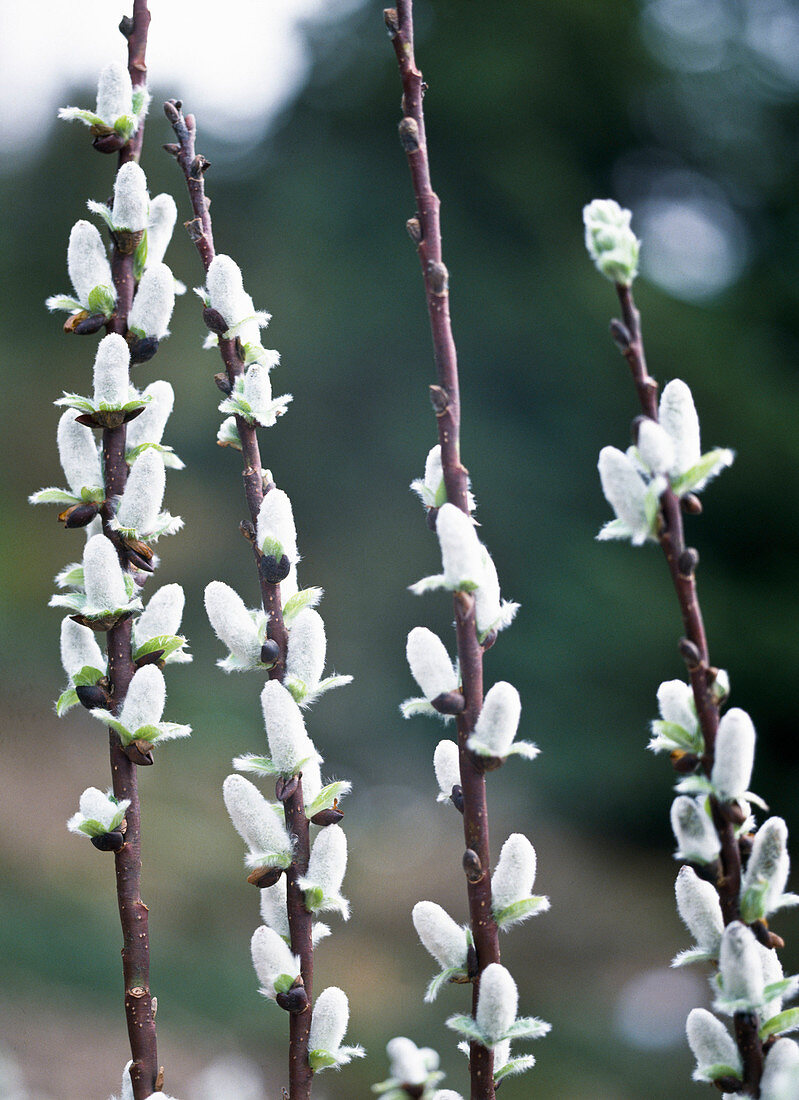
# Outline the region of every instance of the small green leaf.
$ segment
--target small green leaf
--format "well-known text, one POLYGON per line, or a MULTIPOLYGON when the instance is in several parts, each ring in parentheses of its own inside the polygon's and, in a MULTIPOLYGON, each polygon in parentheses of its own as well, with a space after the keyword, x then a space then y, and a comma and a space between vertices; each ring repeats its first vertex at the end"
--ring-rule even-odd
POLYGON ((87 300, 90 314, 102 314, 109 318, 114 311, 115 305, 115 297, 112 288, 102 285, 98 285, 89 292, 87 300))
POLYGON ((68 688, 60 695, 56 703, 56 713, 58 717, 62 716, 79 703, 77 694, 74 688, 68 688))
POLYGON ((505 929, 516 923, 522 922, 530 917, 542 912, 546 912, 550 907, 549 899, 544 896, 531 896, 531 897, 519 900, 494 914, 496 923, 500 929, 505 929))
POLYGON ((511 1039, 534 1039, 542 1037, 548 1033, 551 1029, 551 1024, 538 1018, 530 1017, 523 1017, 517 1019, 510 1027, 505 1034, 504 1038, 511 1039))
POLYGON ((525 1055, 508 1061, 502 1068, 495 1073, 494 1081, 496 1085, 506 1077, 526 1072, 534 1067, 536 1060, 534 1056, 530 1055, 525 1055))
POLYGON ((134 660, 140 660, 149 654, 162 651, 161 660, 165 660, 186 644, 186 640, 183 636, 165 635, 153 637, 145 642, 134 651, 134 660))
POLYGON ((325 899, 323 889, 318 886, 314 886, 305 891, 305 905, 309 912, 318 912, 323 906, 325 899))
POLYGON ((71 505, 80 503, 80 498, 66 490, 54 487, 49 487, 38 491, 30 496, 29 500, 31 504, 48 504, 71 505))
POLYGON ((654 720, 652 724, 652 730, 654 734, 670 743, 671 747, 699 753, 704 752, 704 741, 700 730, 692 733, 679 724, 662 720, 654 720))
POLYGON ((281 974, 274 980, 274 988, 276 993, 280 993, 287 992, 294 985, 297 975, 292 976, 287 974, 281 974))
POLYGON ((759 1038, 764 1041, 773 1035, 780 1035, 799 1029, 799 1008, 790 1008, 778 1014, 762 1024, 759 1030, 759 1038))
POLYGON ((136 248, 134 255, 134 278, 136 282, 140 281, 146 265, 148 250, 148 235, 145 229, 141 240, 136 248))
POLYGON ((320 603, 324 593, 322 587, 312 586, 295 592, 286 602, 283 608, 283 614, 284 622, 291 622, 300 611, 308 607, 314 608, 320 603))
POLYGON ((338 1059, 328 1051, 319 1049, 309 1051, 308 1056, 309 1063, 313 1071, 317 1072, 322 1069, 332 1067, 338 1065, 338 1059))
POLYGON ((446 1026, 451 1029, 462 1035, 469 1041, 475 1041, 486 1047, 487 1041, 486 1037, 479 1028, 474 1018, 470 1016, 461 1014, 457 1014, 450 1017, 446 1020, 446 1026))
POLYGON ((724 1077, 740 1080, 740 1074, 741 1072, 739 1067, 727 1065, 722 1063, 718 1063, 700 1067, 699 1071, 703 1080, 711 1082, 724 1077))
POLYGON ((88 665, 82 667, 80 671, 73 676, 73 683, 75 687, 82 686, 95 686, 103 677, 106 673, 88 665))
POLYGON ((755 921, 766 917, 766 900, 769 888, 768 882, 762 881, 749 887, 743 894, 741 900, 741 918, 745 923, 750 924, 755 921))

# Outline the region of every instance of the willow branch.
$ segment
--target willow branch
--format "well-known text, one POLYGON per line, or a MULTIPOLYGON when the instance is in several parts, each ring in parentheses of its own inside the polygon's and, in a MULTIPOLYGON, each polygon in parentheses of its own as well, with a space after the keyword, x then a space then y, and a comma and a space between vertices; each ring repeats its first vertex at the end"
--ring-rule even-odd
MULTIPOLYGON (((407 156, 417 207, 417 215, 408 222, 408 230, 417 247, 423 276, 431 329, 438 384, 430 389, 437 422, 447 500, 468 514, 468 473, 460 458, 460 399, 456 349, 452 331, 449 304, 448 272, 443 262, 439 198, 432 190, 422 101, 425 86, 414 57, 412 0, 400 0, 396 9, 387 9, 385 19, 397 58, 403 89, 400 139, 407 156)), ((465 746, 483 705, 483 652, 475 628, 473 599, 465 593, 456 593, 454 600, 458 656, 466 707, 457 721, 463 808, 464 837, 467 850, 475 853, 477 861, 466 878, 471 927, 478 961, 478 972, 473 984, 473 1013, 479 996, 480 973, 490 964, 500 960, 498 930, 491 911, 490 848, 485 776, 475 765, 465 746)), ((470 1046, 471 1100, 494 1100, 493 1052, 473 1041, 470 1046)))
MULTIPOLYGON (((287 871, 287 907, 292 951, 301 959, 301 974, 309 1005, 302 1013, 290 1013, 289 1068, 290 1100, 306 1100, 310 1097, 312 1073, 308 1059, 313 979, 312 917, 305 906, 304 895, 297 882, 307 872, 310 850, 309 824, 305 814, 301 776, 295 790, 283 800, 286 825, 295 842, 293 860, 287 871)), ((169 100, 163 105, 178 142, 165 146, 166 151, 175 156, 186 182, 195 219, 185 224, 207 273, 215 254, 209 204, 205 192, 204 175, 211 164, 195 150, 196 123, 192 115, 183 115, 181 101, 169 100)), ((236 422, 242 448, 244 489, 251 523, 255 527, 265 493, 275 486, 270 482, 265 485, 256 427, 237 415, 236 422)), ((276 643, 280 654, 268 675, 272 679, 283 681, 288 640, 282 613, 280 584, 268 582, 258 568, 263 607, 268 615, 268 637, 276 643)), ((245 369, 240 341, 219 337, 219 346, 228 385, 232 385, 245 369)), ((256 567, 260 559, 258 547, 253 543, 256 567)))

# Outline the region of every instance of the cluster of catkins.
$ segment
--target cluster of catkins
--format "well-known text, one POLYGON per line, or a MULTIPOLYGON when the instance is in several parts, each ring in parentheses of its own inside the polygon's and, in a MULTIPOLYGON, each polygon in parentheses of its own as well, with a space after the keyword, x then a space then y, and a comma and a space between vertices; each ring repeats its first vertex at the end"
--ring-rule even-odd
MULTIPOLYGON (((768 929, 767 920, 781 908, 799 903, 799 896, 785 892, 789 869, 786 822, 771 816, 757 829, 750 806, 768 807, 749 790, 754 760, 755 730, 749 715, 739 707, 726 710, 719 720, 710 774, 700 768, 706 745, 691 685, 674 679, 661 684, 657 694, 660 717, 652 723, 651 751, 669 753, 678 770, 683 772, 671 810, 671 823, 677 843, 676 858, 685 861, 676 879, 677 908, 696 945, 675 957, 674 966, 707 960, 716 966, 711 981, 716 1014, 757 1018, 759 1039, 764 1045, 765 1061, 759 1094, 762 1100, 791 1100, 799 1095, 799 1044, 781 1036, 799 1028, 799 1009, 783 1010, 783 1002, 799 991, 799 977, 785 977, 774 946, 780 942, 768 929), (725 920, 719 895, 721 840, 713 812, 714 804, 723 820, 734 823, 735 840, 745 861, 736 905, 741 919, 725 920)), ((617 516, 600 530, 599 539, 630 539, 635 546, 659 539, 661 495, 669 488, 678 499, 699 492, 712 477, 733 462, 733 452, 723 448, 701 453, 699 420, 688 385, 676 378, 663 388, 656 419, 640 418, 635 445, 624 452, 606 446, 599 455, 599 473, 604 494, 617 516)), ((726 1100, 743 1100, 744 1065, 738 1045, 720 1018, 704 1008, 694 1008, 687 1018, 687 1038, 697 1061, 694 1078, 724 1088, 726 1100)), ((615 283, 628 288, 636 274, 639 243, 630 227, 630 213, 611 200, 596 200, 584 209, 587 248, 600 271, 615 283)), ((729 695, 729 676, 719 669, 710 688, 715 705, 723 709, 729 695)))
MULTIPOLYGON (((474 600, 475 628, 481 645, 491 644, 497 632, 510 624, 519 606, 502 599, 496 569, 488 551, 478 538, 473 518, 446 500, 440 445, 428 453, 424 478, 414 481, 411 486, 434 517, 442 558, 442 574, 425 578, 411 587, 416 594, 436 589, 470 593, 474 600)), ((468 1055, 471 1041, 493 1051, 495 1085, 509 1075, 526 1071, 536 1063, 532 1055, 511 1057, 511 1040, 541 1038, 550 1026, 537 1018, 517 1017, 518 991, 510 972, 497 961, 482 969, 475 1016, 454 1014, 446 1024, 463 1038, 459 1048, 468 1055)), ((451 658, 443 641, 426 627, 416 627, 408 635, 406 652, 410 670, 423 694, 401 704, 404 717, 427 713, 448 721, 463 708, 460 668, 451 658)), ((438 904, 424 899, 414 906, 411 918, 421 942, 441 968, 428 985, 424 1000, 431 1003, 446 983, 469 983, 477 976, 477 961, 471 928, 460 925, 438 904)), ((536 852, 526 836, 515 832, 506 839, 491 879, 492 918, 501 931, 549 908, 549 899, 531 894, 536 874, 536 852)), ((508 682, 497 682, 487 692, 478 719, 463 749, 484 769, 493 769, 513 754, 532 760, 539 752, 532 743, 515 740, 522 710, 518 691, 508 682)), ((435 1089, 442 1076, 437 1053, 429 1048, 420 1049, 408 1038, 398 1037, 388 1042, 391 1076, 373 1090, 390 1100, 417 1094, 428 1100, 461 1100, 455 1091, 435 1089)), ((463 813, 459 746, 455 740, 445 739, 438 742, 433 759, 439 802, 448 802, 463 813)), ((470 509, 475 499, 469 494, 470 509)))
MULTIPOLYGON (((273 485, 270 474, 264 470, 265 494, 257 519, 254 541, 261 575, 280 586, 282 613, 288 636, 284 679, 267 679, 260 696, 269 753, 248 753, 233 760, 237 773, 229 775, 223 785, 224 801, 232 821, 247 846, 248 881, 260 888, 262 923, 252 936, 251 951, 262 994, 289 1011, 300 1011, 307 1002, 299 957, 292 952, 285 871, 292 866, 296 841, 286 825, 281 804, 269 802, 241 771, 277 782, 276 797, 285 799, 301 780, 306 819, 318 828, 305 873, 298 879, 306 910, 313 915, 313 944, 330 934, 329 926, 316 918, 320 913, 337 912, 347 920, 350 906, 341 891, 347 860, 347 844, 337 803, 351 788, 349 781, 322 782, 320 755, 306 729, 303 711, 328 690, 351 681, 351 676, 324 676, 326 638, 323 620, 316 608, 323 594, 320 588, 297 587, 297 538, 291 503, 286 493, 273 485)), ((205 288, 197 290, 207 308, 218 317, 219 337, 239 339, 245 369, 219 408, 230 415, 223 423, 217 440, 224 445, 241 447, 236 416, 250 425, 271 426, 285 410, 289 395, 273 400, 269 374, 279 361, 278 353, 262 348, 259 332, 270 316, 255 311, 251 297, 244 290, 241 271, 231 258, 220 254, 210 264, 205 288)), ((231 586, 213 580, 205 590, 205 605, 212 628, 230 652, 217 662, 224 671, 253 671, 268 675, 280 653, 267 635, 268 615, 261 607, 251 611, 231 586)), ((344 1065, 364 1053, 361 1047, 342 1045, 349 1017, 348 996, 338 987, 327 987, 312 1005, 308 1058, 313 1072, 344 1065)), ((212 346, 218 338, 212 335, 205 344, 212 346)))
MULTIPOLYGON (((176 295, 182 288, 162 261, 178 214, 173 199, 165 194, 149 198, 144 171, 133 161, 121 165, 115 180, 112 206, 91 201, 87 206, 106 225, 114 256, 132 256, 135 291, 124 335, 112 331, 101 339, 95 355, 92 396, 67 393, 55 403, 66 408, 58 423, 57 446, 68 488, 49 487, 32 495, 31 502, 62 505, 60 519, 67 528, 85 528, 87 537, 81 560, 68 566, 55 578, 60 591, 49 603, 69 613, 61 625, 61 658, 68 681, 55 706, 61 716, 80 702, 105 726, 115 730, 125 753, 134 764, 151 764, 154 745, 190 734, 190 726, 162 721, 166 695, 163 666, 191 660, 180 629, 185 594, 177 583, 161 587, 143 604, 142 587, 158 563, 152 546, 160 537, 178 531, 183 522, 162 509, 167 467, 182 469, 182 463, 162 439, 175 397, 168 381, 154 381, 140 392, 130 382, 130 366, 151 359, 166 336, 176 295), (107 657, 98 641, 127 619, 132 619, 129 659, 135 669, 121 708, 115 700, 107 657), (96 435, 117 430, 125 424, 125 458, 129 472, 122 493, 108 493, 103 444, 96 435)), ((74 294, 48 298, 48 309, 69 312, 64 331, 86 336, 114 325, 118 299, 106 244, 96 225, 81 219, 71 230, 66 261, 74 294)), ((144 117, 149 97, 142 88, 134 92, 126 67, 112 63, 100 75, 96 112, 64 107, 61 118, 78 119, 93 127, 96 142, 114 150, 127 142, 144 117)), ((91 786, 80 795, 78 812, 68 821, 69 830, 88 837, 99 850, 119 851, 123 844, 129 800, 91 786)), ((133 1097, 128 1069, 124 1094, 133 1097)))

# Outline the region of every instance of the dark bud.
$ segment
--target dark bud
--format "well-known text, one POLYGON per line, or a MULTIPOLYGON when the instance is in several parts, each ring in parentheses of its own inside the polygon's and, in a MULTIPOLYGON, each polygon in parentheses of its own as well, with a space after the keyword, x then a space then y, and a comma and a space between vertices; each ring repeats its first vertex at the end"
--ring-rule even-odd
POLYGON ((299 780, 299 775, 295 775, 286 779, 282 776, 277 779, 275 791, 276 797, 279 801, 284 802, 293 796, 298 788, 299 780))
POLYGON ((233 386, 226 372, 219 372, 213 376, 215 383, 221 392, 222 392, 228 397, 232 391, 233 386))
POLYGON ((119 29, 121 33, 125 38, 129 38, 133 32, 134 28, 134 19, 130 16, 126 15, 122 17, 119 25, 119 29))
POLYGON ((150 573, 154 573, 154 566, 147 559, 140 555, 134 550, 130 548, 126 548, 126 557, 129 564, 134 568, 140 571, 150 573))
POLYGON ((155 650, 137 659, 135 663, 137 669, 150 664, 160 665, 164 655, 164 650, 160 649, 159 650, 155 650))
POLYGON ((473 944, 470 944, 467 950, 466 963, 466 968, 469 978, 473 980, 477 976, 479 968, 478 963, 478 958, 476 949, 473 944))
POLYGON ((393 39, 399 32, 398 14, 395 8, 386 8, 383 14, 385 24, 389 33, 389 37, 393 39))
POLYGON ((335 806, 334 807, 323 810, 314 815, 311 819, 312 823, 319 826, 325 827, 330 825, 337 824, 344 818, 344 813, 335 806))
POLYGON ((750 927, 756 938, 763 946, 769 949, 773 947, 784 947, 784 941, 769 930, 767 924, 764 920, 755 920, 750 927), (771 942, 773 939, 779 941, 779 944, 771 942))
MULTIPOLYGON (((163 1087, 165 1082, 165 1076, 164 1067, 160 1066, 155 1079, 155 1088, 156 1092, 163 1091, 163 1087)), ((157 997, 153 996, 151 1000, 152 1002, 152 1017, 154 1021, 157 1013, 157 997)))
POLYGON ((412 241, 418 246, 422 240, 422 231, 420 222, 418 217, 410 217, 406 223, 406 229, 412 241))
POLYGON ((277 584, 283 581, 288 575, 290 571, 290 562, 285 554, 278 560, 272 555, 262 555, 259 561, 259 569, 262 577, 266 583, 273 584, 277 584))
POLYGON ((486 637, 482 644, 483 652, 488 651, 495 644, 498 634, 497 630, 491 630, 486 637))
POLYGON ((153 336, 148 336, 140 339, 134 337, 130 342, 130 360, 131 366, 143 363, 152 359, 158 351, 159 345, 159 340, 153 336))
POLYGON ((63 330, 65 334, 71 334, 75 332, 78 326, 89 317, 88 311, 84 310, 70 315, 63 323, 63 330))
POLYGON ((168 154, 176 157, 180 154, 181 150, 180 144, 176 143, 165 143, 162 147, 168 154))
POLYGON ((108 693, 99 683, 95 685, 80 685, 75 688, 78 699, 82 706, 89 710, 99 708, 108 709, 110 702, 110 697, 108 693))
POLYGON ((682 638, 678 644, 679 651, 688 669, 691 670, 698 668, 702 663, 702 657, 698 646, 687 638, 682 638))
POLYGON ((411 1100, 421 1100, 425 1092, 425 1085, 417 1085, 403 1084, 402 1089, 411 1100))
POLYGON ((437 519, 439 510, 437 507, 432 507, 427 510, 426 517, 427 526, 432 531, 436 530, 437 519))
POLYGON ((477 883, 482 879, 485 873, 478 855, 474 850, 467 848, 463 856, 462 862, 464 871, 468 881, 472 883, 477 883))
POLYGON ((116 830, 114 831, 90 838, 91 842, 98 850, 106 852, 118 852, 122 847, 124 843, 124 835, 120 832, 116 830))
POLYGON ((628 351, 632 341, 632 337, 628 328, 619 319, 613 319, 610 323, 610 334, 613 340, 622 353, 628 351))
POLYGON ((203 320, 207 328, 212 332, 219 336, 223 336, 229 327, 224 318, 219 311, 211 307, 205 307, 202 314, 203 320))
POLYGON ((303 1012, 307 1009, 309 1004, 306 992, 302 984, 296 984, 284 993, 278 993, 276 996, 276 1001, 279 1006, 291 1014, 296 1015, 303 1012))
POLYGON ((406 153, 412 153, 418 150, 420 138, 418 125, 415 119, 411 117, 404 117, 399 124, 399 134, 401 143, 406 153))
POLYGON ((72 327, 71 331, 78 335, 90 335, 99 331, 106 323, 107 319, 104 314, 100 313, 86 316, 72 327))
POLYGON ((117 152, 127 144, 128 139, 116 131, 112 131, 98 134, 93 138, 92 144, 95 150, 104 154, 112 154, 117 152))
POLYGON ((97 502, 88 502, 69 507, 63 512, 59 514, 58 519, 64 523, 66 528, 70 529, 83 527, 89 524, 99 512, 100 506, 97 502))
POLYGON ((457 810, 463 815, 464 810, 464 797, 462 788, 458 783, 451 788, 450 799, 457 810))
POLYGON ((131 762, 140 766, 151 766, 155 763, 152 754, 152 743, 138 739, 122 749, 131 762))
POLYGON ((263 867, 253 870, 247 877, 247 882, 255 886, 260 889, 266 888, 275 884, 283 873, 283 869, 275 867, 263 867))
POLYGON ((211 165, 210 162, 201 154, 197 154, 192 162, 189 173, 190 177, 195 180, 200 180, 211 165))
POLYGON ((680 499, 683 512, 693 515, 698 515, 702 513, 703 509, 700 499, 694 493, 689 493, 680 499))
POLYGON ((453 691, 451 692, 443 693, 431 701, 431 705, 440 713, 446 715, 457 715, 462 713, 466 705, 466 699, 460 691, 453 691))
POLYGON ((671 760, 674 770, 680 774, 690 774, 694 772, 700 763, 699 757, 695 754, 676 750, 671 753, 671 760))
POLYGON ((720 1077, 714 1079, 713 1084, 719 1091, 737 1094, 741 1086, 741 1079, 729 1075, 720 1077))
POLYGON ((256 536, 256 531, 254 526, 250 520, 244 520, 240 522, 239 527, 240 532, 250 543, 255 542, 256 536))
POLYGON ((447 411, 449 407, 449 398, 446 390, 442 387, 432 384, 429 388, 429 392, 432 405, 437 416, 441 415, 447 411))
POLYGON ((444 296, 448 291, 449 276, 445 264, 434 261, 430 261, 427 268, 427 272, 430 288, 433 294, 437 296, 444 296))
POLYGON ((745 862, 751 854, 753 847, 753 834, 749 833, 738 837, 738 846, 743 861, 745 862))
POLYGON ((280 649, 278 644, 272 639, 267 638, 261 648, 260 660, 262 664, 270 668, 274 667, 280 657, 280 649))
POLYGON ((745 813, 739 803, 723 803, 720 808, 723 815, 728 821, 734 825, 742 825, 746 819, 745 813))
POLYGON ((140 244, 144 234, 143 230, 132 231, 121 229, 113 232, 112 235, 118 251, 123 255, 132 255, 140 244))
POLYGON ((699 555, 696 549, 689 547, 682 551, 678 559, 678 565, 679 573, 684 577, 689 577, 693 576, 699 563, 699 555))

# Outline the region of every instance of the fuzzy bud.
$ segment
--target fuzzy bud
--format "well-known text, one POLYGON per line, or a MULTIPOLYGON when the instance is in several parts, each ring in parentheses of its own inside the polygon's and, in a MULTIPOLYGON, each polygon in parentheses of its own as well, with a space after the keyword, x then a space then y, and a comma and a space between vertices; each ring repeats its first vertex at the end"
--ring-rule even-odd
POLYGON ((83 487, 90 488, 103 487, 104 481, 100 459, 93 430, 75 420, 75 409, 68 409, 60 416, 57 432, 57 443, 60 462, 70 489, 75 496, 79 496, 83 487))
POLYGON ((488 1041, 490 1047, 501 1041, 515 1020, 518 1003, 518 993, 516 985, 508 970, 499 963, 491 963, 484 970, 481 975, 476 1016, 477 1025, 488 1041))
POLYGON ((267 680, 261 695, 261 703, 272 762, 276 771, 286 777, 297 774, 307 759, 318 755, 307 733, 300 709, 289 691, 278 680, 267 680))
POLYGON ((434 770, 440 790, 438 801, 450 800, 453 787, 461 784, 458 745, 454 742, 446 739, 439 742, 434 753, 434 770))
POLYGON ((622 208, 613 200, 597 200, 584 207, 585 243, 589 254, 602 274, 613 282, 629 287, 636 276, 640 243, 630 228, 631 212, 622 208))
POLYGON ((712 1080, 705 1071, 712 1066, 722 1066, 729 1067, 733 1074, 741 1074, 743 1068, 740 1054, 734 1040, 721 1022, 708 1011, 702 1008, 696 1008, 689 1013, 686 1024, 686 1032, 689 1044, 697 1062, 697 1068, 693 1075, 695 1080, 704 1081, 712 1080))
POLYGON ((436 528, 441 550, 444 576, 447 586, 456 589, 460 587, 473 588, 480 582, 482 571, 482 556, 481 547, 471 518, 453 504, 445 503, 440 508, 436 522, 436 528))
POLYGON ((755 740, 755 729, 748 714, 740 708, 732 708, 723 715, 719 724, 716 741, 714 762, 711 775, 712 783, 721 802, 729 802, 736 801, 744 796, 750 784, 754 760, 755 740))
POLYGON ((127 67, 119 62, 111 62, 101 70, 98 81, 96 108, 96 113, 109 127, 113 127, 119 117, 133 115, 131 79, 127 67))
POLYGON ((138 647, 151 638, 177 635, 179 631, 185 604, 185 596, 182 588, 177 582, 162 587, 152 594, 145 609, 134 623, 135 642, 138 647))
POLYGON ((148 449, 137 459, 132 468, 118 508, 117 520, 121 528, 137 531, 139 538, 145 538, 154 530, 160 512, 165 490, 166 477, 163 459, 160 453, 153 449, 148 449))
MULTIPOLYGON (((603 493, 606 499, 613 509, 618 519, 635 545, 641 545, 650 534, 651 525, 647 513, 647 487, 631 459, 624 453, 613 447, 606 447, 600 452, 598 466, 603 493)), ((599 537, 610 537, 605 527, 599 537)))
POLYGON ((439 1062, 438 1054, 430 1048, 418 1048, 412 1040, 404 1037, 396 1037, 389 1041, 386 1048, 390 1061, 390 1073, 394 1079, 406 1086, 422 1086, 431 1072, 437 1069, 439 1062))
POLYGON ((323 619, 317 611, 311 608, 305 608, 296 616, 290 628, 286 661, 286 677, 295 677, 310 689, 316 687, 321 679, 323 673, 326 653, 326 639, 323 619))
POLYGON ((223 785, 224 801, 234 827, 250 849, 251 855, 247 862, 255 867, 266 865, 287 866, 290 859, 291 841, 284 826, 272 807, 253 784, 242 776, 234 774, 227 777, 223 785))
POLYGON ((265 555, 273 556, 279 561, 282 556, 287 556, 290 565, 295 565, 299 560, 296 542, 296 531, 290 499, 284 491, 276 488, 266 493, 260 508, 257 523, 257 544, 265 555))
POLYGON ((259 663, 262 643, 255 623, 240 596, 228 585, 219 581, 211 581, 205 589, 205 608, 212 627, 219 638, 244 667, 254 667, 259 663))
POLYGON ((443 694, 456 691, 458 687, 458 679, 451 659, 444 644, 436 634, 424 627, 415 627, 408 635, 406 653, 411 672, 426 698, 432 700, 443 694))
POLYGON ((674 460, 670 472, 676 475, 686 471, 698 463, 701 454, 699 421, 690 389, 681 379, 674 379, 664 387, 659 404, 659 423, 671 438, 674 452, 674 460))
POLYGON ((163 672, 155 665, 147 665, 134 672, 119 718, 120 723, 133 734, 143 726, 156 725, 161 721, 166 699, 166 688, 163 672))
POLYGON ((251 942, 251 952, 253 964, 258 978, 261 984, 261 993, 273 1000, 278 993, 287 991, 300 972, 300 960, 294 955, 281 937, 271 929, 262 925, 254 932, 251 942))
POLYGON ((290 938, 290 932, 287 909, 287 879, 282 875, 274 885, 260 891, 260 909, 262 922, 281 936, 286 939, 290 938))
POLYGON ((671 808, 671 824, 678 846, 677 857, 701 864, 711 863, 717 858, 720 850, 720 842, 710 816, 696 800, 684 795, 676 797, 671 808))
POLYGON ((168 327, 174 307, 175 298, 174 277, 169 267, 162 263, 147 265, 139 284, 128 318, 129 329, 141 338, 152 337, 159 341, 169 335, 168 327))
POLYGON ((135 233, 147 228, 149 209, 146 174, 136 162, 130 161, 121 166, 117 174, 114 185, 114 198, 112 216, 113 223, 116 229, 129 231, 135 233))
POLYGON ((531 895, 536 873, 536 855, 534 847, 526 837, 518 832, 509 836, 502 847, 500 858, 491 880, 492 904, 494 911, 498 912, 531 895))
POLYGON ((320 993, 314 1004, 308 1044, 309 1051, 320 1050, 335 1054, 340 1048, 346 1032, 349 1019, 349 1008, 348 999, 344 991, 337 987, 328 987, 320 993))
POLYGON ((98 285, 106 288, 111 298, 115 298, 115 293, 110 265, 105 246, 99 231, 93 224, 85 220, 80 220, 72 227, 69 240, 67 258, 69 276, 77 298, 84 307, 88 308, 90 294, 98 285))
POLYGON ((117 828, 130 804, 130 800, 122 800, 118 803, 107 794, 94 787, 89 787, 82 794, 79 801, 79 812, 74 815, 66 825, 70 831, 91 836, 99 836, 117 828))
POLYGON ((493 685, 486 694, 481 712, 475 725, 474 731, 466 743, 469 748, 478 749, 484 754, 503 759, 507 755, 516 735, 521 715, 521 701, 517 689, 509 683, 501 681, 493 685))
POLYGON ((759 946, 751 930, 740 922, 735 921, 726 926, 722 936, 719 957, 719 970, 725 1000, 740 1002, 734 1011, 750 1011, 757 1012, 763 1002, 764 980, 759 946))
POLYGON ((340 826, 335 824, 327 827, 317 834, 310 855, 307 874, 299 880, 299 885, 306 893, 306 907, 314 912, 330 909, 338 909, 345 920, 349 918, 349 905, 340 893, 347 862, 347 846, 346 835, 340 826))
POLYGON ((482 641, 489 632, 503 629, 511 623, 519 607, 517 603, 502 600, 496 567, 487 549, 481 545, 482 567, 479 584, 474 593, 476 626, 478 635, 482 641))
POLYGON ((786 1038, 779 1038, 767 1052, 766 1062, 760 1086, 762 1100, 793 1100, 799 1093, 799 1045, 793 1040, 786 1038))
POLYGON ((131 450, 145 443, 161 444, 166 424, 174 406, 174 390, 169 382, 162 380, 156 380, 148 385, 142 392, 143 397, 149 396, 151 400, 139 415, 127 425, 126 448, 131 450))
POLYGON ((663 427, 648 417, 643 417, 638 427, 637 449, 642 462, 652 473, 665 475, 671 470, 674 464, 674 447, 670 437, 663 427))
POLYGON ((698 725, 693 699, 693 694, 691 686, 680 680, 673 680, 661 683, 657 693, 658 706, 661 717, 664 721, 675 724, 685 729, 690 733, 694 732, 698 725))
POLYGON ((217 255, 211 263, 207 273, 206 286, 210 306, 221 314, 229 328, 236 324, 251 312, 251 301, 244 290, 241 270, 231 257, 224 255, 217 255))
POLYGON ((147 240, 147 267, 162 263, 166 249, 171 239, 177 216, 177 207, 175 201, 169 193, 163 193, 156 196, 150 201, 147 240))
POLYGON ((83 553, 84 584, 86 595, 86 609, 89 614, 105 610, 109 611, 126 606, 129 600, 119 560, 114 546, 106 536, 100 534, 92 536, 87 542, 83 553))
POLYGON ((717 957, 724 924, 718 893, 712 884, 699 878, 693 868, 686 865, 679 870, 675 885, 676 900, 679 914, 700 949, 714 958, 717 957))
POLYGON ((790 865, 787 849, 788 830, 785 821, 778 817, 771 817, 762 825, 755 835, 751 854, 742 879, 742 898, 749 890, 756 894, 759 886, 766 885, 766 891, 759 906, 758 917, 765 917, 777 907, 787 882, 790 865))
POLYGON ((106 668, 106 659, 97 643, 94 632, 89 628, 81 625, 66 617, 61 623, 60 650, 62 666, 71 679, 87 666, 102 671, 106 668))
POLYGON ((113 333, 105 336, 99 343, 94 364, 94 405, 99 408, 119 408, 128 401, 129 383, 128 373, 130 358, 128 346, 125 340, 121 335, 113 333))
POLYGON ((413 924, 422 944, 443 969, 456 968, 465 968, 468 946, 466 931, 453 920, 440 905, 429 901, 420 901, 414 907, 412 913, 413 924))

